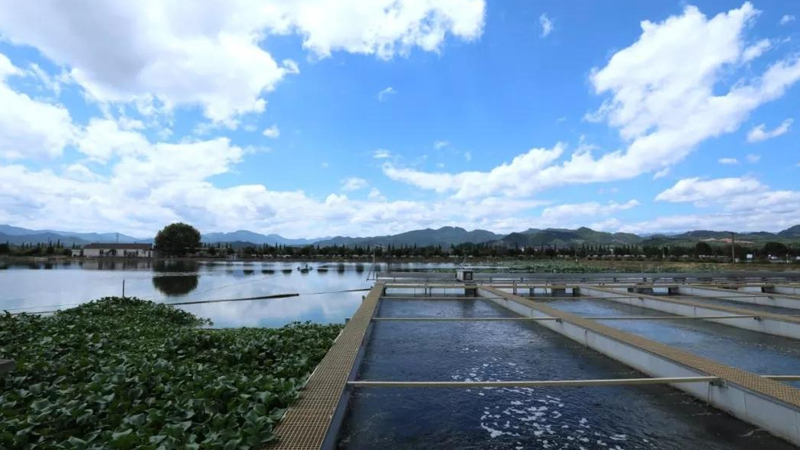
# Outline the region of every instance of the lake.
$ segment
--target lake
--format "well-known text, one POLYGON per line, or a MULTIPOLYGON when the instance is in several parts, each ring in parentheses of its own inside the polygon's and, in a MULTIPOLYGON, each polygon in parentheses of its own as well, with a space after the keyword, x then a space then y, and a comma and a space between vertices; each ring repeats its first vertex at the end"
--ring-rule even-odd
MULTIPOLYGON (((342 323, 354 314, 366 292, 334 292, 370 288, 374 282, 367 279, 372 263, 317 262, 308 264, 312 269, 304 274, 297 269, 306 263, 288 262, 249 262, 121 261, 87 260, 57 263, 30 263, 0 262, 0 309, 14 313, 51 311, 76 305, 106 296, 120 296, 125 281, 125 295, 165 303, 240 298, 286 293, 301 293, 299 297, 253 301, 214 303, 179 306, 181 308, 213 321, 215 327, 276 327, 295 321, 310 321, 322 323, 342 323)), ((392 263, 392 270, 428 270, 436 268, 453 268, 453 263, 392 263)))

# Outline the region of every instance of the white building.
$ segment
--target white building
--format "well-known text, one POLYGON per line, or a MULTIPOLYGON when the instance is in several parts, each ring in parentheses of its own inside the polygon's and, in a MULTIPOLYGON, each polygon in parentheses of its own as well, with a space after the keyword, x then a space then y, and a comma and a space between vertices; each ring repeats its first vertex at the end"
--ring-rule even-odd
POLYGON ((110 257, 151 258, 155 255, 151 244, 131 244, 109 243, 95 243, 84 246, 82 250, 84 257, 110 257))

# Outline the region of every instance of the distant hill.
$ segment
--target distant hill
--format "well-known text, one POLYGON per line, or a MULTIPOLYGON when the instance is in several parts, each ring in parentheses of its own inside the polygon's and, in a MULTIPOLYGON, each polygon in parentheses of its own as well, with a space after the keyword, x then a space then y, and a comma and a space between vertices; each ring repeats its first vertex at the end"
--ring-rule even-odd
POLYGON ((265 235, 250 231, 244 230, 237 230, 239 231, 225 233, 223 232, 215 232, 202 235, 202 241, 207 243, 230 242, 247 242, 259 245, 266 244, 273 245, 278 244, 282 245, 297 246, 306 245, 317 242, 319 239, 315 240, 311 239, 295 239, 285 238, 277 234, 271 234, 265 235))
MULTIPOLYGON (((202 241, 208 243, 233 243, 237 246, 273 244, 296 246, 312 244, 322 246, 338 245, 342 246, 409 245, 427 246, 438 245, 445 247, 466 243, 489 243, 500 246, 513 247, 543 246, 594 245, 680 245, 692 244, 699 241, 724 242, 730 238, 730 231, 696 230, 673 234, 658 234, 638 235, 630 233, 610 233, 583 227, 576 229, 551 228, 543 229, 529 229, 504 235, 480 229, 468 231, 463 228, 449 226, 436 229, 427 228, 392 235, 365 237, 353 237, 339 236, 331 238, 309 239, 289 239, 276 234, 262 234, 246 230, 208 233, 202 236, 202 241)), ((43 243, 61 241, 65 246, 80 245, 96 242, 115 242, 118 236, 120 243, 153 243, 153 238, 138 238, 124 234, 110 233, 72 232, 49 230, 34 230, 0 224, 0 243, 8 242, 15 245, 26 243, 43 243)), ((736 233, 737 242, 763 243, 768 241, 795 242, 800 239, 800 224, 777 233, 763 232, 736 233)))
POLYGON ((449 246, 453 244, 460 244, 468 242, 479 243, 498 240, 504 236, 485 230, 478 230, 468 231, 463 228, 449 226, 436 229, 430 228, 406 232, 394 235, 355 238, 338 236, 333 238, 316 242, 315 245, 325 246, 336 245, 354 246, 358 245, 362 246, 387 245, 416 245, 421 246, 436 245, 449 246))
POLYGON ((499 240, 499 244, 509 247, 519 247, 556 245, 560 246, 590 244, 615 245, 637 244, 644 239, 640 236, 628 233, 612 233, 592 230, 584 226, 575 230, 550 228, 546 229, 529 229, 522 233, 513 233, 499 240))
MULTIPOLYGON (((60 241, 67 246, 78 245, 83 245, 91 243, 108 243, 112 242, 127 243, 153 243, 155 237, 139 238, 115 232, 106 233, 80 232, 49 230, 35 230, 7 225, 0 225, 0 243, 8 242, 15 245, 43 243, 60 241)), ((240 230, 235 232, 225 233, 209 233, 201 236, 202 242, 213 243, 235 243, 239 246, 268 244, 273 245, 277 244, 284 245, 306 245, 317 241, 312 239, 288 239, 276 234, 265 235, 245 230, 240 230)))
POLYGON ((800 238, 800 225, 796 225, 794 226, 789 228, 778 233, 778 236, 785 238, 800 238))
POLYGON ((8 243, 19 246, 25 244, 47 243, 51 242, 55 243, 59 241, 65 246, 70 247, 74 244, 81 246, 89 243, 89 242, 78 238, 47 232, 36 232, 24 235, 12 235, 0 232, 0 243, 8 243))

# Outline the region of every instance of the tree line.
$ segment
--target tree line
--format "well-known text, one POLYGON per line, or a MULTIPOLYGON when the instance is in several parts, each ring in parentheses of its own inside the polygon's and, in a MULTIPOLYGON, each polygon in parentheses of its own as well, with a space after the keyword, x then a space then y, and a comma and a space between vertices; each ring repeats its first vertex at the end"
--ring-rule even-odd
MULTIPOLYGON (((154 240, 156 250, 163 256, 191 257, 294 258, 349 258, 358 257, 397 258, 490 257, 519 258, 548 258, 563 257, 585 258, 608 257, 632 257, 652 259, 699 258, 730 259, 732 246, 722 243, 713 245, 707 242, 699 242, 695 244, 653 245, 624 244, 620 245, 593 244, 549 245, 544 244, 525 246, 496 243, 464 243, 445 247, 441 245, 338 245, 322 246, 318 245, 290 246, 277 243, 272 244, 234 246, 230 243, 201 243, 201 233, 189 224, 173 223, 160 230, 154 240)), ((760 246, 736 244, 733 250, 736 258, 746 260, 750 255, 754 259, 796 259, 800 254, 800 243, 786 244, 779 242, 768 242, 760 246)), ((36 256, 53 255, 71 255, 71 249, 77 248, 74 243, 69 249, 59 240, 45 243, 30 243, 14 246, 8 243, 0 244, 0 255, 36 256)))

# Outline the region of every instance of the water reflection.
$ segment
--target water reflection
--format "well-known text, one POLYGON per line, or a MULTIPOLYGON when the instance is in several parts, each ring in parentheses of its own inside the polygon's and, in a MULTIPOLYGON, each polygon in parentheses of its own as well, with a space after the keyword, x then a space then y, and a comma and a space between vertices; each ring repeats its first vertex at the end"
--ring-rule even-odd
POLYGON ((197 288, 199 281, 199 275, 178 275, 176 276, 154 276, 152 280, 153 286, 162 293, 168 296, 180 296, 185 295, 193 291, 197 288))
MULTIPOLYGON (((341 323, 353 314, 361 303, 362 292, 335 292, 372 287, 372 282, 367 280, 367 273, 372 267, 371 263, 309 262, 310 270, 306 273, 296 270, 298 266, 305 267, 306 263, 271 261, 236 262, 223 260, 210 262, 162 260, 156 261, 109 261, 97 259, 88 259, 80 261, 50 262, 43 261, 27 262, 2 261, 0 273, 0 310, 37 312, 64 308, 102 297, 121 295, 124 281, 126 295, 165 303, 239 298, 298 292, 299 297, 248 302, 200 304, 180 307, 198 315, 212 320, 217 327, 256 326, 281 326, 293 321, 310 321, 322 323, 341 323), (332 292, 324 295, 302 295, 321 292, 332 292)), ((402 263, 406 270, 454 267, 448 264, 402 263)), ((392 264, 393 269, 401 264, 392 264)))

